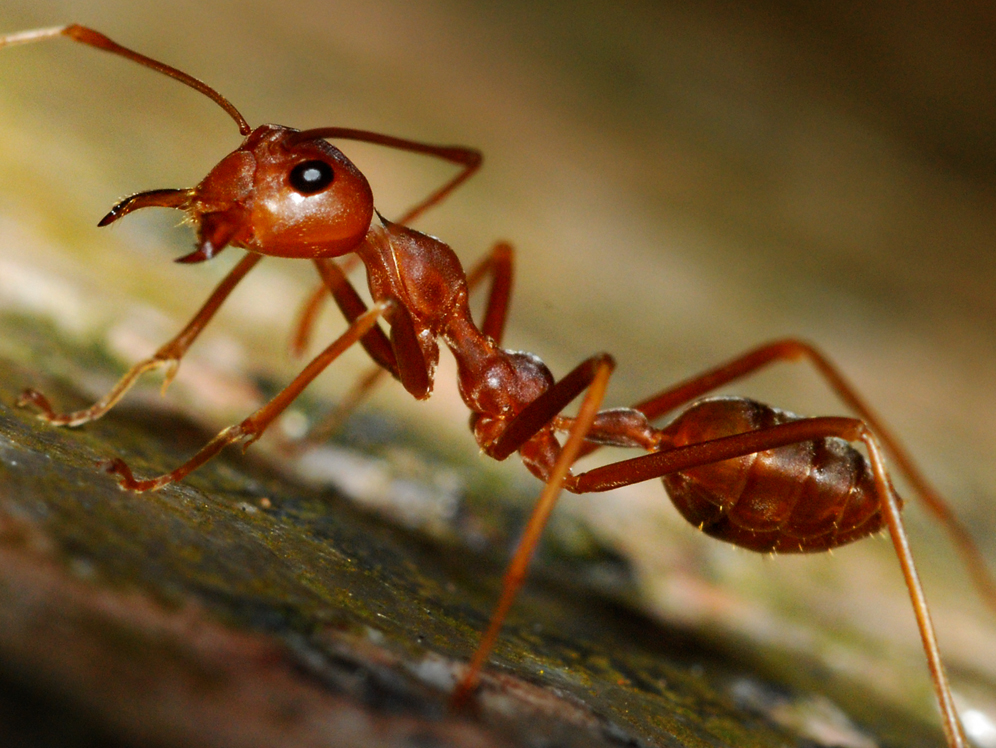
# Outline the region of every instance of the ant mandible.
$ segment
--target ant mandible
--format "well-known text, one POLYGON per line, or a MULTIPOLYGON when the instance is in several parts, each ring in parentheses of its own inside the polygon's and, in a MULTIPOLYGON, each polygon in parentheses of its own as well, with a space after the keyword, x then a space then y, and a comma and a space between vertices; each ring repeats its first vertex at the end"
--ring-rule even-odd
POLYGON ((57 414, 39 391, 26 390, 17 403, 37 407, 40 418, 54 425, 76 426, 100 418, 145 372, 163 368, 168 386, 182 357, 231 292, 264 255, 312 260, 322 280, 321 296, 313 296, 298 327, 297 345, 305 340, 320 300, 329 292, 350 324, 346 332, 313 359, 283 391, 239 424, 226 428, 179 468, 155 478, 137 480, 121 458, 100 463, 125 489, 144 493, 180 480, 231 444, 251 445, 330 362, 355 343, 418 399, 430 396, 441 339, 457 361, 460 394, 471 412, 471 429, 482 451, 500 461, 517 451, 526 467, 545 484, 505 574, 499 602, 451 700, 460 705, 472 695, 560 491, 599 492, 659 477, 681 515, 708 535, 760 553, 818 553, 887 530, 891 537, 913 605, 949 747, 967 746, 940 657, 933 628, 900 515, 902 501, 893 490, 883 454, 886 450, 923 501, 948 530, 988 603, 996 609, 996 589, 973 542, 898 443, 831 362, 810 345, 792 338, 764 345, 627 408, 600 409, 614 362, 607 353, 590 357, 558 381, 536 355, 501 348, 511 290, 512 249, 498 243, 479 266, 466 275, 450 246, 404 225, 447 196, 480 167, 481 153, 469 148, 435 146, 361 130, 329 127, 302 131, 270 124, 252 129, 235 107, 215 90, 183 72, 121 46, 91 28, 71 25, 0 36, 0 47, 64 36, 144 65, 192 87, 220 105, 237 123, 244 141, 192 189, 160 189, 137 194, 120 201, 98 224, 103 227, 142 207, 184 209, 197 232, 196 250, 176 261, 202 263, 231 245, 248 250, 185 328, 149 358, 133 366, 106 396, 88 409, 57 414), (328 139, 362 141, 439 158, 460 166, 461 172, 394 223, 375 212, 371 190, 363 174, 328 139), (803 418, 744 398, 698 398, 774 362, 807 360, 858 417, 803 418), (574 474, 570 469, 579 458, 604 446, 644 448, 648 454, 574 474), (354 256, 365 266, 373 304, 368 308, 333 257, 354 256), (478 327, 468 309, 469 288, 489 278, 490 288, 483 322, 478 327), (690 402, 664 429, 650 422, 690 402), (563 416, 560 411, 584 392, 577 416, 563 416), (848 443, 863 443, 868 458, 848 443), (381 318, 389 325, 389 335, 377 324, 381 318))

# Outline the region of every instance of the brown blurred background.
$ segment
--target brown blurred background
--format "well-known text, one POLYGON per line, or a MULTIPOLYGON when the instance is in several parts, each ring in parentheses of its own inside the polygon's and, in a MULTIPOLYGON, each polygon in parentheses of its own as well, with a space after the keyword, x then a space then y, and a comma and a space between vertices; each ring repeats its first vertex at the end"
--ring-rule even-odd
MULTIPOLYGON (((765 340, 790 335, 811 339, 831 354, 904 441, 996 562, 996 46, 996 8, 987 4, 833 3, 632 3, 428 2, 76 2, 6 0, 0 18, 3 32, 77 21, 207 81, 235 103, 251 123, 368 128, 408 138, 480 147, 486 168, 418 227, 445 238, 469 264, 499 238, 513 241, 519 252, 508 345, 538 352, 559 375, 589 353, 605 349, 618 357, 611 404, 626 404, 765 340)), ((191 186, 240 141, 234 126, 213 104, 173 82, 115 58, 61 41, 2 51, 0 70, 0 308, 42 314, 83 339, 106 340, 124 363, 146 355, 179 327, 236 259, 234 251, 205 266, 181 267, 171 263, 192 241, 173 213, 149 211, 100 232, 93 225, 120 196, 147 188, 191 186)), ((867 543, 826 558, 768 561, 726 548, 683 528, 656 484, 605 497, 569 499, 563 510, 583 515, 634 559, 650 606, 663 615, 790 641, 850 672, 869 663, 886 693, 911 676, 931 707, 916 635, 888 542, 867 543), (826 630, 854 626, 870 643, 862 663, 837 662, 826 630), (770 625, 773 617, 790 621, 790 637, 770 625)), ((252 369, 288 378, 295 368, 285 355, 286 331, 313 274, 306 266, 269 260, 246 283, 182 369, 172 396, 208 412, 247 411, 239 396, 220 403, 197 385, 252 369)), ((938 532, 915 506, 907 514, 957 688, 996 717, 996 630, 938 532)), ((381 212, 394 216, 451 171, 413 156, 348 145, 372 182, 381 212)), ((374 403, 474 451, 448 364, 429 404, 415 404, 390 387, 374 403)), ((841 407, 809 370, 784 366, 735 388, 799 413, 838 413, 841 407)), ((358 357, 325 378, 322 392, 340 392, 358 357)), ((330 313, 322 334, 336 330, 330 313)))

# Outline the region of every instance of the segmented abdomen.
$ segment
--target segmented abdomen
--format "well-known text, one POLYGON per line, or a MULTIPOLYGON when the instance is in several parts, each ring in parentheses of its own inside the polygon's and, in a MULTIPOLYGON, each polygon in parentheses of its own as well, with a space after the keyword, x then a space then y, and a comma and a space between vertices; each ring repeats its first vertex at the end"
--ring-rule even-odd
MULTIPOLYGON (((665 476, 662 481, 675 506, 686 519, 707 534, 757 552, 821 552, 878 532, 884 526, 871 469, 865 457, 840 438, 828 437, 819 440, 786 446, 665 476)), ((742 398, 712 398, 696 402, 663 430, 663 444, 677 447, 799 420, 799 416, 742 398)))

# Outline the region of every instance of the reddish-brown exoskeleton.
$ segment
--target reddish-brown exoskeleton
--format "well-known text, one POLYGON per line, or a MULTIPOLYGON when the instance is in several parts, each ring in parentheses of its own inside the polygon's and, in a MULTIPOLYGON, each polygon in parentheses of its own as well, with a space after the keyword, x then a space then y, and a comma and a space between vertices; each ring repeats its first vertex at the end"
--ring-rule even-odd
POLYGON ((106 225, 139 208, 157 206, 185 210, 197 231, 196 250, 177 261, 201 263, 232 245, 248 251, 182 332, 148 359, 135 365, 106 397, 85 410, 59 415, 38 391, 25 391, 18 404, 38 407, 41 418, 55 425, 79 425, 103 416, 146 371, 162 368, 169 383, 184 353, 240 280, 266 255, 312 260, 322 280, 321 295, 312 297, 297 334, 302 341, 322 297, 329 292, 349 322, 348 330, 312 360, 280 394, 239 424, 225 429, 183 465, 160 477, 138 480, 120 458, 102 464, 127 489, 138 492, 157 489, 183 478, 231 443, 252 444, 320 372, 353 343, 360 343, 374 361, 419 400, 430 396, 441 339, 457 361, 460 393, 471 412, 473 434, 483 452, 501 461, 515 452, 545 485, 505 576, 503 590, 490 623, 452 699, 459 704, 473 692, 560 491, 597 492, 659 477, 682 515, 709 535, 754 551, 788 553, 824 551, 885 530, 890 533, 911 596, 950 747, 966 746, 900 516, 901 503, 890 483, 881 445, 952 536, 989 603, 996 604, 996 593, 974 544, 902 449, 826 357, 804 342, 786 340, 765 345, 628 408, 599 409, 614 365, 610 355, 594 355, 558 381, 535 355, 501 349, 511 285, 512 252, 500 243, 468 277, 448 245, 403 225, 442 199, 478 168, 481 154, 468 148, 433 146, 364 131, 330 128, 302 131, 268 124, 253 129, 224 97, 187 74, 122 47, 94 30, 75 25, 0 36, 0 47, 62 36, 124 57, 172 77, 210 97, 235 119, 245 140, 192 189, 166 189, 137 194, 117 204, 99 224, 106 225), (394 223, 377 214, 366 178, 328 139, 358 140, 438 157, 462 167, 458 175, 394 223), (775 361, 808 360, 858 417, 803 418, 742 398, 696 399, 775 361), (644 448, 648 454, 576 474, 570 469, 579 458, 603 446, 644 448), (368 309, 335 259, 349 254, 365 265, 373 305, 368 309), (491 277, 485 319, 478 327, 468 309, 468 288, 491 277), (650 422, 690 402, 689 406, 662 429, 650 422), (561 416, 562 409, 584 392, 577 416, 561 416), (863 443, 868 458, 847 443, 863 443), (389 335, 377 324, 381 318, 389 325, 389 335))

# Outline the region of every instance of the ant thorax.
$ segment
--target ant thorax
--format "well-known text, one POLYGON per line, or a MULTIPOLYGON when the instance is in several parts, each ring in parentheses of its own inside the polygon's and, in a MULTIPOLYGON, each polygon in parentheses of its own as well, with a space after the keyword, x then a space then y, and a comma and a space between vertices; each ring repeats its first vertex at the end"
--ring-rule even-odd
POLYGON ((383 219, 378 213, 358 253, 367 268, 369 288, 374 301, 392 300, 395 306, 384 315, 391 326, 391 343, 402 344, 408 326, 421 350, 431 379, 439 353, 437 339, 442 338, 457 361, 459 391, 465 403, 475 415, 475 436, 484 451, 504 430, 504 424, 555 383, 553 375, 538 357, 530 353, 505 350, 478 329, 471 316, 465 275, 457 257, 449 246, 433 237, 383 219))

